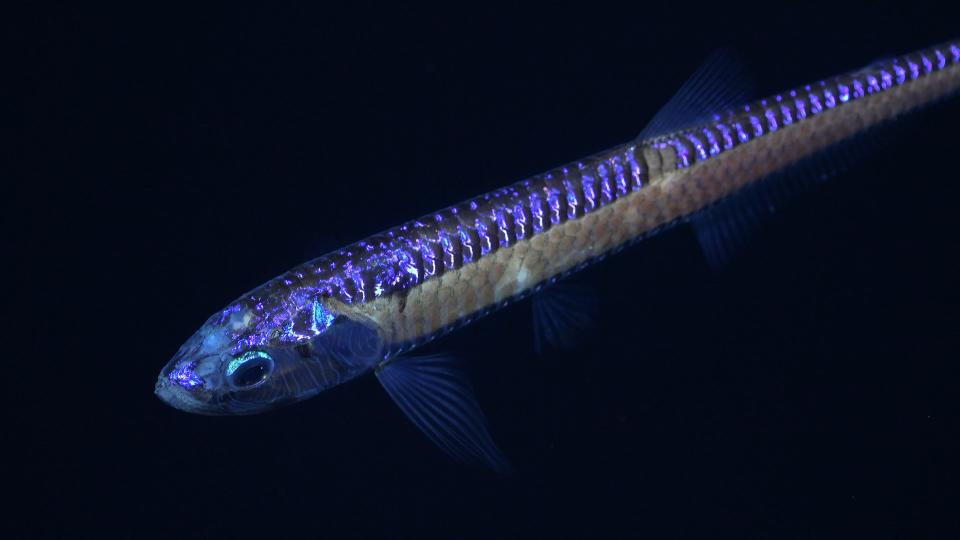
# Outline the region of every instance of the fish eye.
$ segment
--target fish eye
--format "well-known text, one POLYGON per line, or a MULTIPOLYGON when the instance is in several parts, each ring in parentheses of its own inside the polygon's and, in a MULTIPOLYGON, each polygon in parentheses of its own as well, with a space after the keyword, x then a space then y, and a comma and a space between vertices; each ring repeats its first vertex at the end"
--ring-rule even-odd
POLYGON ((232 386, 242 389, 253 387, 263 382, 269 377, 273 370, 274 366, 274 362, 272 358, 268 353, 261 351, 250 351, 230 361, 227 367, 226 375, 232 386))

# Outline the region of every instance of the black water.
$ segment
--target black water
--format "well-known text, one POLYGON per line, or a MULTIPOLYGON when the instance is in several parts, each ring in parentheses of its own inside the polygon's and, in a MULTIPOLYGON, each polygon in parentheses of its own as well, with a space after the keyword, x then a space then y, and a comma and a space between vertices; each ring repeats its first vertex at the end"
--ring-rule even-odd
POLYGON ((794 4, 740 12, 680 5, 467 12, 386 10, 332 11, 328 7, 106 8, 35 6, 3 23, 17 61, 8 67, 5 86, 26 91, 12 105, 14 173, 4 196, 9 298, 6 366, 5 525, 10 537, 515 538, 946 538, 956 531, 958 336, 958 101, 933 108, 902 130, 892 144, 779 212, 728 270, 710 273, 689 230, 675 229, 586 271, 576 281, 594 289, 602 311, 580 347, 539 357, 533 353, 530 305, 524 302, 430 346, 466 359, 495 436, 517 470, 506 479, 449 462, 411 426, 371 377, 276 413, 242 418, 194 417, 166 407, 151 393, 158 370, 205 318, 247 289, 307 259, 412 217, 629 139, 712 50, 725 45, 739 51, 754 69, 760 92, 771 92, 958 36, 955 16, 912 1, 854 12, 853 6, 794 4))

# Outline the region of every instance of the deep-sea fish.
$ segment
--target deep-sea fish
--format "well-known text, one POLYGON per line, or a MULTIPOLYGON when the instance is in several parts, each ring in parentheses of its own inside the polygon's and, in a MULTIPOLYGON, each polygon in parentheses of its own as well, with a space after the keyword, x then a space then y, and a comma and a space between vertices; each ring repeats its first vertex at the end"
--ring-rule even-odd
POLYGON ((778 204, 785 183, 817 182, 824 174, 815 167, 820 156, 904 114, 954 94, 960 86, 960 40, 910 54, 887 59, 861 69, 734 107, 747 99, 739 89, 736 64, 719 58, 705 64, 655 118, 637 139, 416 219, 305 263, 247 293, 208 319, 161 371, 155 390, 160 398, 175 408, 198 414, 225 415, 258 413, 309 397, 371 371, 413 423, 450 456, 504 470, 506 462, 489 435, 482 412, 463 375, 446 357, 409 355, 416 347, 536 291, 604 256, 676 223, 692 222, 709 261, 720 265, 743 236, 743 226, 778 204))

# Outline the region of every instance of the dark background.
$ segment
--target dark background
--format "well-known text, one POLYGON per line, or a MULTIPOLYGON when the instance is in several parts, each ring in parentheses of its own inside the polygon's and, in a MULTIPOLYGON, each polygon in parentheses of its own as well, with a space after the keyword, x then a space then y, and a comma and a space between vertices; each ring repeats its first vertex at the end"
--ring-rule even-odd
POLYGON ((580 347, 534 355, 529 302, 522 302, 429 346, 465 358, 496 438, 518 471, 507 479, 449 462, 402 415, 370 377, 282 411, 240 419, 191 416, 166 407, 151 393, 159 369, 205 318, 243 292, 301 262, 424 213, 630 139, 714 49, 730 46, 745 58, 764 94, 960 36, 954 12, 916 2, 871 7, 787 3, 749 10, 673 2, 651 5, 429 10, 231 5, 186 9, 23 4, 2 26, 15 62, 8 66, 6 87, 21 91, 8 103, 15 139, 6 149, 14 167, 4 200, 11 308, 3 310, 13 349, 6 359, 7 437, 5 524, 18 536, 425 538, 599 537, 690 538, 947 538, 956 532, 958 337, 957 134, 960 106, 956 101, 930 109, 899 130, 893 143, 777 213, 729 269, 710 273, 689 230, 676 229, 611 258, 575 278, 595 292, 601 309, 580 347))

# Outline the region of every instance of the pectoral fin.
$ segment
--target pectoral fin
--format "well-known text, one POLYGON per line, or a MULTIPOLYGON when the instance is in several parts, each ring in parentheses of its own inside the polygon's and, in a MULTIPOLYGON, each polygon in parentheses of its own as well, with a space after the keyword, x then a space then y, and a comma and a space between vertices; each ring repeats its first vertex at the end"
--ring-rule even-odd
POLYGON ((377 369, 376 374, 381 383, 391 397, 415 425, 442 450, 456 460, 465 463, 480 463, 502 474, 511 470, 508 462, 493 441, 488 431, 485 417, 464 373, 456 367, 454 358, 441 356, 398 358, 377 369))

